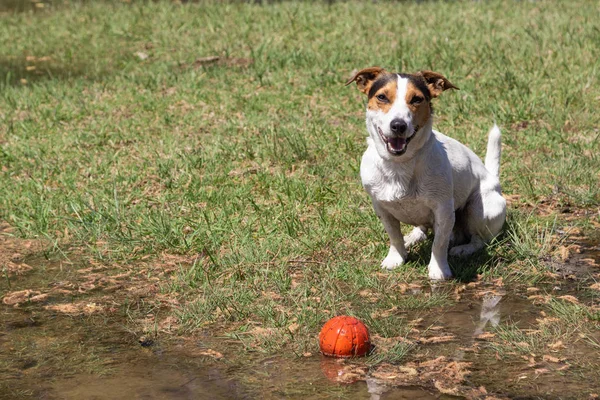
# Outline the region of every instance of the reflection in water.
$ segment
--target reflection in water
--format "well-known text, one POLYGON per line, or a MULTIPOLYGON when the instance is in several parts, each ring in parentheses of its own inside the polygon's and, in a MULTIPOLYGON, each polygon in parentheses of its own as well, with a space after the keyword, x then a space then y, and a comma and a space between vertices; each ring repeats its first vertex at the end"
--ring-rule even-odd
POLYGON ((479 335, 483 333, 485 328, 488 323, 493 327, 495 327, 499 324, 500 318, 500 302, 503 296, 498 294, 492 295, 485 295, 483 299, 482 306, 480 314, 480 319, 476 326, 474 333, 475 336, 479 335))
POLYGON ((381 399, 381 395, 385 393, 390 388, 377 382, 375 379, 371 378, 367 378, 366 383, 367 383, 368 391, 369 395, 370 393, 370 400, 379 400, 381 399))
POLYGON ((434 395, 418 387, 393 387, 382 384, 382 382, 369 377, 366 380, 368 392, 370 396, 368 400, 433 400, 442 398, 439 394, 434 395))

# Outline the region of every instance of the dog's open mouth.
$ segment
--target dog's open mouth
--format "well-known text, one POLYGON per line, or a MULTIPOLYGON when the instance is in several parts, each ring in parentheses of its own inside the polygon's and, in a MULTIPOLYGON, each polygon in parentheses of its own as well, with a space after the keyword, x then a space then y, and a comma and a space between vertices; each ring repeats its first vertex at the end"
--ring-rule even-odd
POLYGON ((389 138, 384 135, 381 129, 378 126, 378 132, 382 140, 386 145, 387 151, 391 154, 397 156, 404 154, 406 152, 408 144, 412 139, 415 135, 419 128, 415 127, 413 135, 407 138, 405 137, 393 137, 389 138))

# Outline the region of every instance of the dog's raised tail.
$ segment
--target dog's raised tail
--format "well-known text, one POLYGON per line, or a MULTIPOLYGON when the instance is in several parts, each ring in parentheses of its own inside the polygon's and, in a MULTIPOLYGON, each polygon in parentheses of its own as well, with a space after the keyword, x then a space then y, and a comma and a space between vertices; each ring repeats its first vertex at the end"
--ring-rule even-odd
POLYGON ((501 149, 501 132, 498 126, 495 123, 488 135, 488 140, 487 151, 485 159, 485 166, 488 171, 496 176, 499 176, 500 165, 501 149))

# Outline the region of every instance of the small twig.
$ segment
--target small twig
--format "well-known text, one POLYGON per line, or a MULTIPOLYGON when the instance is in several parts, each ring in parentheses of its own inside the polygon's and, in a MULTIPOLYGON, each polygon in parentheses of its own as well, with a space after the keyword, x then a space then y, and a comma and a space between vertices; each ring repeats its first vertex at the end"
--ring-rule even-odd
POLYGON ((195 377, 191 379, 184 383, 185 384, 180 385, 180 387, 183 387, 187 385, 197 379, 197 377, 195 377))
POLYGON ((289 260, 286 262, 291 263, 299 263, 314 264, 318 264, 325 265, 328 263, 318 261, 308 260, 289 260))

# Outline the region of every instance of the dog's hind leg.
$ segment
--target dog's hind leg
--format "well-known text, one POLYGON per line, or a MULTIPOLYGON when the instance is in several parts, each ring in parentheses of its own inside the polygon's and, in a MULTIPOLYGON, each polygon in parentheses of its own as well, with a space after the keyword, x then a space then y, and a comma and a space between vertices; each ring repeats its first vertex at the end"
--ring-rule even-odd
POLYGON ((424 241, 427 237, 427 228, 424 226, 416 226, 408 235, 404 236, 404 244, 406 248, 411 247, 420 242, 424 241))
POLYGON ((450 256, 466 256, 475 253, 484 247, 487 242, 488 242, 500 232, 504 223, 506 215, 506 203, 499 191, 486 191, 485 195, 481 195, 474 197, 465 210, 465 216, 467 235, 471 236, 470 243, 453 247, 449 251, 450 256))
POLYGON ((478 251, 484 247, 486 242, 477 234, 472 234, 470 243, 453 247, 449 251, 450 256, 457 256, 461 257, 465 256, 470 255, 478 251))

